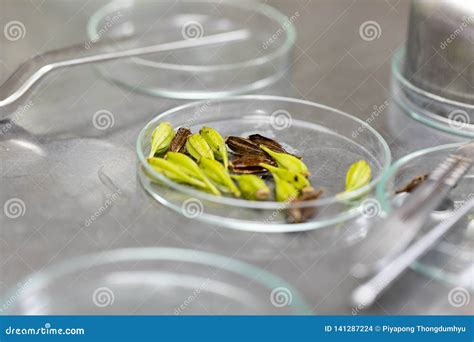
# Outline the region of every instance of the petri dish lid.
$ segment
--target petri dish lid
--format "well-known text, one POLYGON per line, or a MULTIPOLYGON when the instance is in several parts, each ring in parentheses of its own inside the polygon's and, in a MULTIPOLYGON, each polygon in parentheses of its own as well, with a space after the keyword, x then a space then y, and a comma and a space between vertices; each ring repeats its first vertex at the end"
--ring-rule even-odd
POLYGON ((268 5, 253 1, 212 0, 203 2, 175 1, 114 1, 99 9, 91 18, 88 24, 89 44, 105 39, 112 39, 118 36, 135 36, 133 44, 137 46, 151 43, 155 44, 190 39, 240 30, 246 30, 247 38, 237 41, 150 55, 142 58, 134 58, 98 65, 99 72, 110 81, 137 91, 153 95, 184 99, 202 99, 219 97, 256 90, 272 84, 280 78, 288 68, 292 49, 296 38, 296 32, 293 23, 300 17, 297 11, 289 18, 268 5))
POLYGON ((337 225, 361 218, 364 222, 377 216, 378 208, 369 195, 390 165, 391 155, 388 145, 380 134, 365 122, 351 115, 321 104, 298 99, 264 95, 247 95, 194 102, 173 108, 159 115, 146 124, 137 137, 138 174, 140 182, 148 194, 156 201, 184 216, 210 224, 233 229, 269 233, 283 233, 312 230, 337 225), (317 199, 300 203, 286 203, 271 201, 254 201, 224 196, 216 196, 172 181, 154 170, 145 159, 149 153, 151 134, 160 123, 167 121, 174 127, 189 127, 192 132, 198 132, 202 126, 213 127, 224 136, 246 136, 256 133, 278 140, 290 152, 303 156, 305 163, 312 173, 308 180, 317 188, 325 190, 323 196, 317 199), (372 179, 366 186, 350 192, 344 192, 346 173, 351 164, 359 160, 365 160, 371 165, 372 179), (308 208, 316 214, 304 223, 288 223, 285 216, 287 208, 308 208))
POLYGON ((71 314, 145 315, 240 314, 310 314, 308 307, 297 290, 279 278, 261 269, 233 259, 209 253, 188 249, 151 247, 122 249, 84 256, 52 266, 19 284, 19 289, 8 298, 15 298, 14 302, 7 310, 6 314, 31 315, 71 314))

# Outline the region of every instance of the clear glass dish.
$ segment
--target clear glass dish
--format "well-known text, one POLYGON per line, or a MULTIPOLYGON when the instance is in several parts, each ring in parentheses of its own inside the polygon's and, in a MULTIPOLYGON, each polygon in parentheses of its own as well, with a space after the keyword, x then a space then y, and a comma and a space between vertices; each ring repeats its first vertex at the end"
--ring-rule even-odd
POLYGON ((158 116, 148 123, 139 134, 137 142, 138 172, 142 184, 148 193, 160 203, 188 217, 220 226, 242 230, 266 232, 294 232, 330 226, 359 217, 362 213, 358 204, 376 185, 385 170, 389 167, 391 159, 389 148, 381 136, 372 128, 364 122, 348 114, 326 106, 298 99, 270 96, 242 96, 218 100, 211 100, 187 104, 170 110, 158 116), (255 132, 279 140, 289 151, 303 156, 306 164, 312 172, 310 179, 314 187, 324 189, 324 195, 319 199, 302 203, 282 205, 282 203, 270 201, 252 201, 211 195, 184 185, 177 184, 153 170, 146 162, 145 156, 149 153, 151 134, 155 127, 164 121, 170 122, 175 128, 182 126, 190 127, 193 132, 197 132, 202 126, 210 126, 216 129, 224 136, 232 135, 246 136, 255 132), (360 159, 367 160, 371 166, 373 177, 369 184, 355 191, 343 194, 346 173, 350 165, 360 159), (318 211, 314 218, 304 223, 288 224, 285 219, 285 209, 290 207, 305 208, 313 208, 318 211))
POLYGON ((88 25, 89 45, 98 40, 133 35, 137 37, 133 44, 139 45, 182 40, 243 29, 248 29, 250 38, 236 42, 154 54, 145 57, 116 61, 98 66, 100 73, 109 80, 133 90, 155 95, 181 99, 197 99, 214 98, 252 91, 271 85, 279 79, 289 67, 292 49, 296 38, 296 32, 293 24, 299 13, 288 18, 273 8, 265 4, 248 0, 172 1, 114 1, 99 9, 91 18, 88 25))
MULTIPOLYGON (((473 276, 474 244, 474 210, 470 215, 466 215, 465 219, 460 220, 455 228, 431 251, 413 265, 414 269, 432 277, 456 286, 462 286, 474 290, 473 276)), ((395 195, 395 191, 402 188, 415 177, 430 172, 461 144, 450 144, 423 150, 407 155, 396 162, 384 176, 377 187, 377 197, 384 212, 389 213, 397 205, 402 203, 402 195, 395 195)), ((434 212, 431 217, 426 229, 428 229, 448 216, 466 201, 474 196, 474 169, 471 169, 450 195, 450 199, 442 210, 434 212)))
POLYGON ((416 139, 423 139, 428 135, 435 135, 439 143, 456 142, 467 138, 474 139, 474 105, 453 100, 434 94, 419 88, 404 76, 403 70, 405 53, 405 49, 400 49, 394 55, 392 59, 392 72, 391 87, 392 97, 397 105, 403 109, 403 115, 392 115, 391 121, 393 133, 398 135, 405 131, 404 136, 416 139))
POLYGON ((259 315, 294 314, 302 315, 311 313, 298 291, 279 278, 263 270, 242 262, 213 254, 188 249, 166 248, 137 248, 114 250, 81 257, 49 268, 26 280, 23 287, 11 298, 16 298, 6 312, 10 315, 82 315, 86 314, 125 315, 182 315, 205 314, 259 315))

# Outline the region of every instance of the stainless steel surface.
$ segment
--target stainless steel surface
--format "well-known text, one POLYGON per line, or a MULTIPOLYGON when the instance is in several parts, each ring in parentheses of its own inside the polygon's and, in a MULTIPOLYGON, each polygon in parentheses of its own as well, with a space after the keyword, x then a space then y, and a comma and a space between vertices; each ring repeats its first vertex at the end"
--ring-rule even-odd
POLYGON ((465 0, 417 0, 412 2, 407 44, 405 64, 405 76, 413 82, 413 84, 424 90, 449 99, 465 103, 474 104, 474 2, 465 0))
MULTIPOLYGON (((210 35, 196 39, 184 39, 184 40, 152 45, 135 48, 120 48, 116 51, 110 51, 113 47, 112 42, 98 42, 94 44, 89 44, 84 43, 74 46, 46 52, 31 58, 25 62, 17 69, 13 73, 0 87, 0 115, 6 116, 13 113, 17 109, 13 107, 19 101, 23 100, 33 86, 38 82, 47 74, 52 71, 62 68, 69 67, 91 63, 98 63, 123 58, 127 58, 155 53, 162 52, 221 44, 227 44, 239 40, 247 39, 250 33, 246 30, 238 30, 219 34, 210 35)), ((131 40, 135 37, 129 37, 131 40)))
MULTIPOLYGON (((135 179, 136 170, 135 145, 137 134, 144 124, 157 114, 182 102, 144 96, 112 85, 100 78, 90 65, 59 72, 45 78, 45 83, 9 120, 1 122, 0 151, 0 203, 2 207, 11 199, 21 199, 19 214, 7 216, 0 209, 0 297, 22 288, 23 280, 48 266, 75 256, 121 247, 160 246, 194 248, 217 253, 243 260, 277 274, 299 289, 310 302, 315 313, 357 314, 361 308, 351 306, 347 301, 349 293, 358 283, 349 273, 354 252, 362 248, 365 231, 355 231, 345 226, 330 230, 321 229, 313 238, 320 247, 307 250, 305 236, 297 234, 264 235, 268 243, 264 245, 254 243, 253 234, 209 226, 179 216, 148 198, 135 179), (120 197, 103 211, 105 201, 120 189, 120 197), (94 125, 94 115, 110 119, 106 125, 94 125), (89 226, 84 223, 99 210, 100 214, 89 226), (288 253, 288 248, 297 252, 288 253)), ((395 144, 405 127, 393 134, 388 134, 386 122, 390 100, 389 96, 390 58, 394 51, 404 44, 409 3, 405 0, 350 0, 292 1, 268 1, 288 16, 300 13, 294 23, 299 31, 291 70, 278 88, 266 89, 263 93, 292 96, 326 104, 362 118, 383 133, 397 158, 409 152, 402 143, 395 144), (375 28, 375 35, 367 34, 367 27, 375 28)), ((34 54, 84 41, 86 37, 86 24, 89 16, 104 3, 100 1, 53 1, 38 2, 5 0, 0 3, 0 24, 3 28, 12 21, 20 21, 25 29, 18 39, 9 40, 0 32, 0 77, 4 80, 20 63, 34 54)), ((451 288, 409 270, 403 277, 369 312, 385 314, 446 314, 467 312, 467 307, 454 307, 448 303, 451 288)), ((423 143, 437 144, 431 138, 423 143)))
POLYGON ((454 214, 434 227, 427 233, 389 263, 380 271, 369 280, 354 290, 352 297, 355 306, 361 306, 370 307, 376 299, 380 297, 412 264, 437 244, 443 236, 456 226, 456 223, 464 217, 474 206, 474 199, 471 199, 454 212, 454 214))
POLYGON ((355 265, 351 273, 360 278, 371 276, 382 269, 410 245, 428 220, 432 212, 437 209, 448 196, 450 191, 457 185, 459 180, 468 172, 474 161, 474 141, 462 146, 439 165, 436 169, 432 171, 427 180, 418 186, 399 208, 390 213, 377 229, 380 233, 372 235, 368 239, 374 238, 378 240, 377 247, 370 255, 370 259, 355 265))

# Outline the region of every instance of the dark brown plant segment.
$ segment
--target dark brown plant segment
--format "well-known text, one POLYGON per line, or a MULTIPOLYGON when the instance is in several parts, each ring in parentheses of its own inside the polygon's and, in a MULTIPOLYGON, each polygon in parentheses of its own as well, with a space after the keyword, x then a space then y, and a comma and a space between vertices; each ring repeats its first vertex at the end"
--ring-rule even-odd
POLYGON ((264 154, 260 155, 255 155, 247 154, 238 157, 230 162, 230 168, 233 172, 241 174, 247 174, 264 173, 269 172, 259 164, 266 163, 272 165, 276 165, 275 162, 264 154))
POLYGON ((234 136, 228 136, 225 141, 230 150, 235 154, 240 155, 261 155, 265 156, 266 155, 264 151, 260 149, 259 145, 245 138, 234 136))
POLYGON ((187 139, 192 133, 190 129, 188 128, 182 127, 178 129, 176 134, 172 140, 170 144, 169 151, 174 152, 183 152, 184 150, 187 139))
MULTIPOLYGON (((287 218, 290 223, 302 223, 313 217, 316 213, 316 208, 313 206, 309 207, 295 208, 289 208, 287 211, 287 218)), ((294 204, 317 199, 322 195, 323 191, 324 190, 320 190, 310 189, 312 190, 303 191, 302 195, 289 203, 294 204)))
MULTIPOLYGON (((274 140, 270 138, 263 136, 259 134, 253 134, 248 137, 248 139, 258 145, 258 146, 263 145, 275 152, 282 153, 284 153, 292 155, 292 154, 286 151, 281 144, 274 140)), ((302 158, 299 156, 294 156, 296 157, 300 159, 302 158)))
POLYGON ((273 151, 283 153, 287 153, 285 149, 281 146, 281 144, 274 140, 270 138, 268 138, 259 134, 253 134, 248 137, 248 139, 258 145, 263 145, 267 147, 273 151))
POLYGON ((416 177, 409 182, 405 187, 396 191, 396 194, 403 193, 405 192, 410 193, 428 178, 428 174, 424 174, 416 177))

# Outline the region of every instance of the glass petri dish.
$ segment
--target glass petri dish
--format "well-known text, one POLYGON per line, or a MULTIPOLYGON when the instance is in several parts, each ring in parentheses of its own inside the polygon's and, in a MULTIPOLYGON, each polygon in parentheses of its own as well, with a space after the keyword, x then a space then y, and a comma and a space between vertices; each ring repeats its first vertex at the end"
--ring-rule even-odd
POLYGON ((186 315, 207 314, 257 315, 294 314, 302 315, 311 313, 298 291, 279 278, 263 270, 242 262, 213 254, 187 249, 153 248, 142 248, 121 249, 80 257, 51 267, 26 280, 20 290, 9 298, 16 298, 6 312, 10 315, 82 315, 86 314, 125 315, 186 315))
POLYGON ((299 13, 289 18, 268 5, 248 0, 238 1, 224 0, 196 1, 114 1, 99 9, 91 18, 88 24, 89 45, 101 39, 112 39, 122 36, 136 36, 132 46, 138 46, 190 39, 243 29, 248 30, 249 38, 234 42, 170 52, 158 53, 141 58, 133 58, 100 65, 97 69, 105 78, 130 89, 152 95, 181 99, 200 99, 220 97, 257 90, 275 83, 289 67, 291 53, 296 37, 296 31, 293 25, 299 13))
MULTIPOLYGON (((474 242, 474 211, 458 222, 457 227, 445 236, 443 240, 426 255, 412 266, 416 270, 428 276, 456 286, 462 286, 474 290, 473 276, 474 242)), ((402 188, 415 177, 430 172, 462 144, 457 143, 440 146, 423 150, 407 155, 396 162, 383 177, 377 188, 377 197, 384 212, 389 213, 395 207, 403 202, 402 197, 394 195, 396 190, 402 188)), ((470 170, 457 186, 450 194, 450 200, 445 203, 443 210, 433 212, 424 232, 450 215, 467 200, 471 199, 474 193, 474 170, 470 170)))
POLYGON ((465 139, 474 139, 474 105, 453 100, 446 98, 424 90, 418 87, 405 77, 403 71, 405 56, 405 49, 401 48, 395 53, 392 59, 392 72, 391 87, 392 97, 396 104, 403 109, 401 116, 394 121, 393 130, 396 135, 404 130, 408 130, 410 136, 413 137, 429 134, 427 133, 438 135, 440 142, 456 142, 465 139))
POLYGON ((139 178, 144 188, 155 200, 185 216, 208 223, 241 230, 265 232, 291 232, 308 230, 335 225, 361 216, 361 198, 371 192, 389 166, 391 159, 390 150, 381 135, 363 121, 341 111, 316 103, 290 98, 271 96, 253 96, 249 95, 218 100, 209 100, 187 104, 170 110, 151 120, 141 131, 137 140, 138 172, 139 178), (153 170, 146 161, 146 156, 149 152, 152 131, 163 121, 169 122, 175 127, 186 126, 196 133, 203 126, 209 126, 216 129, 224 136, 234 135, 241 136, 257 133, 276 139, 284 145, 288 151, 304 156, 304 161, 312 172, 310 179, 314 187, 324 189, 325 195, 319 199, 298 204, 283 205, 279 202, 267 201, 252 201, 208 194, 190 187, 175 183, 153 170), (369 184, 355 191, 343 194, 346 172, 351 164, 362 159, 368 161, 372 170, 373 178, 369 184), (306 223, 286 224, 285 213, 286 208, 312 208, 317 210, 317 215, 306 223))

